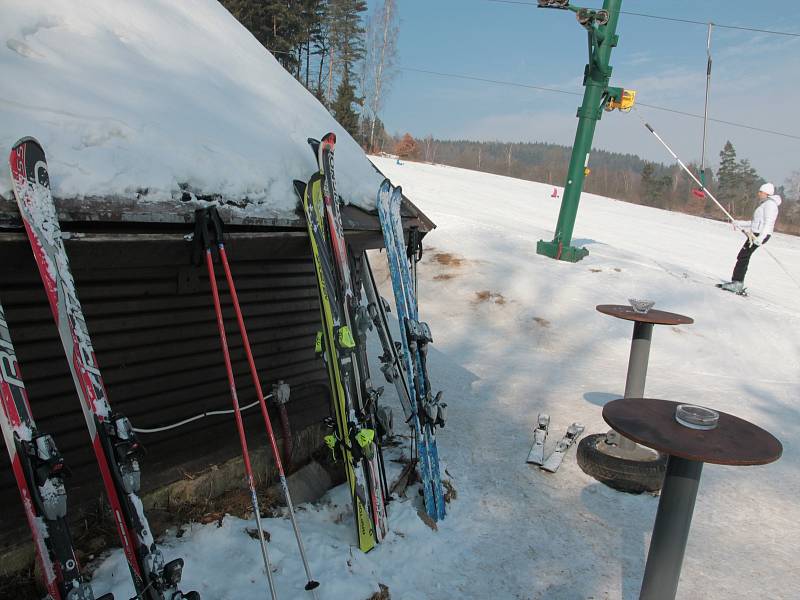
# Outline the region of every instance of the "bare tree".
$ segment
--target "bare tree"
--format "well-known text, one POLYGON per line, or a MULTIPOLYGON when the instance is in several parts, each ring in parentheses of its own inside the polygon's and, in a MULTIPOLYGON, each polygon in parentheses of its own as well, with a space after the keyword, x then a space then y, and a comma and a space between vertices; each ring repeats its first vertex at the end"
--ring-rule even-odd
POLYGON ((792 173, 787 180, 785 186, 787 198, 792 200, 796 200, 800 201, 800 169, 792 173))
POLYGON ((430 134, 424 138, 425 150, 425 155, 424 160, 427 162, 431 162, 434 154, 433 142, 433 138, 432 134, 430 134))
POLYGON ((366 69, 369 74, 369 80, 364 91, 371 117, 369 140, 369 148, 373 148, 374 142, 376 121, 382 106, 388 86, 395 73, 394 68, 397 52, 397 40, 399 32, 399 25, 397 9, 395 0, 384 0, 383 4, 371 17, 368 28, 368 35, 366 65, 366 69))

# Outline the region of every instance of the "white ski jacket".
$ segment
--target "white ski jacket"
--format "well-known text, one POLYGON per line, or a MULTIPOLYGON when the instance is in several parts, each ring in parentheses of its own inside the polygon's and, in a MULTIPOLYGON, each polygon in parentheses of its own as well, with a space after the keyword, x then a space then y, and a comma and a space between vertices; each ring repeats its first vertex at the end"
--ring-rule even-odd
POLYGON ((760 245, 767 236, 772 235, 779 211, 779 207, 782 201, 781 197, 776 194, 769 197, 756 208, 751 221, 737 221, 737 225, 742 229, 749 228, 757 236, 755 244, 760 245))

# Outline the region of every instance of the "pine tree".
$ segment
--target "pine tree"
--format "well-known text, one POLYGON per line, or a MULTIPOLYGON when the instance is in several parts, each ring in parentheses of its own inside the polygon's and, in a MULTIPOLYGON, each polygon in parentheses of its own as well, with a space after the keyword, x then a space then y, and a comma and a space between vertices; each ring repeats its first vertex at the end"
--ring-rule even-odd
POLYGON ((667 190, 671 187, 672 179, 670 175, 657 176, 655 165, 649 162, 645 162, 641 175, 641 188, 643 205, 657 207, 664 207, 665 203, 665 197, 667 190))
POLYGON ((329 75, 329 89, 332 88, 334 76, 350 78, 355 71, 355 65, 364 58, 365 50, 364 38, 365 32, 362 15, 368 9, 365 0, 328 0, 327 15, 330 42, 329 75))
MULTIPOLYGON (((310 88, 310 57, 319 53, 319 45, 325 46, 324 52, 327 53, 327 44, 321 37, 325 33, 322 26, 326 17, 325 6, 328 0, 220 0, 224 7, 258 39, 260 43, 270 51, 281 64, 299 80, 303 81, 302 73, 305 67, 305 85, 310 88)), ((322 68, 322 58, 320 64, 320 76, 322 68)))
POLYGON ((307 89, 311 90, 311 56, 315 54, 319 39, 323 32, 322 21, 325 8, 325 0, 300 0, 298 9, 299 17, 299 29, 297 53, 298 58, 297 79, 302 82, 307 89), (305 77, 301 77, 304 69, 305 77))
POLYGON ((737 166, 738 179, 740 183, 740 187, 738 191, 738 203, 741 208, 742 215, 747 215, 751 214, 759 204, 757 193, 760 186, 764 181, 750 164, 749 159, 742 159, 737 166))
POLYGON ((353 104, 361 104, 361 99, 356 96, 355 89, 350 80, 349 70, 345 69, 343 76, 337 89, 336 98, 331 107, 331 111, 334 117, 344 129, 354 137, 358 138, 359 122, 359 115, 353 108, 353 104))
MULTIPOLYGON (((739 197, 739 191, 741 183, 739 178, 740 172, 736 158, 736 152, 733 145, 730 141, 726 141, 724 148, 720 153, 720 166, 717 173, 718 185, 718 199, 733 216, 736 207, 735 204, 739 197)), ((706 213, 711 214, 715 209, 713 203, 710 199, 706 204, 706 213)))

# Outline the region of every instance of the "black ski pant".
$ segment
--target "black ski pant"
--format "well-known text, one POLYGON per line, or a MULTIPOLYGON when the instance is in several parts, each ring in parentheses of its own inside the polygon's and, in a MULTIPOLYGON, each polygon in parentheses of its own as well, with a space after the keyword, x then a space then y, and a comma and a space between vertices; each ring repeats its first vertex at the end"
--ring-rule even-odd
MULTIPOLYGON (((749 265, 750 258, 759 246, 759 245, 751 243, 748 238, 737 255, 737 261, 734 268, 732 276, 732 281, 743 282, 749 265)), ((762 243, 762 245, 767 243, 771 236, 768 234, 762 243)), ((759 234, 754 234, 757 239, 759 234)))

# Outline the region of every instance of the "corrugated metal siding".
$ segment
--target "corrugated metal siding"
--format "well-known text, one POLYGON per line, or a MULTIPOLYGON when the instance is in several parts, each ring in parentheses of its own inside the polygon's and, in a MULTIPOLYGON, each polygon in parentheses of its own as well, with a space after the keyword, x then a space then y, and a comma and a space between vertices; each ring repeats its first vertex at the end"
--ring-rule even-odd
MULTIPOLYGON (((150 427, 173 422, 210 409, 230 408, 230 399, 205 266, 190 266, 191 245, 177 236, 148 236, 139 242, 134 235, 115 240, 66 242, 83 307, 113 409, 128 416, 136 427, 150 427)), ((228 241, 228 252, 256 361, 265 391, 280 378, 296 387, 288 406, 293 429, 298 431, 328 413, 327 391, 313 383, 327 381, 323 364, 314 355, 314 337, 320 323, 316 283, 305 239, 278 234, 273 238, 256 236, 228 241)), ((0 299, 4 306, 39 429, 53 434, 73 473, 67 485, 73 513, 88 499, 103 494, 80 407, 32 255, 26 240, 0 243, 0 299)), ((181 470, 197 469, 240 453, 232 416, 206 418, 171 432, 141 436, 148 452, 143 461, 143 486, 147 489, 177 479, 181 470)), ((241 404, 255 400, 255 395, 220 266, 217 274, 225 309, 230 344, 241 404)), ((7 532, 25 525, 5 450, 0 455, 0 531, 7 532)), ((266 442, 259 411, 250 411, 246 424, 254 448, 266 442)))

